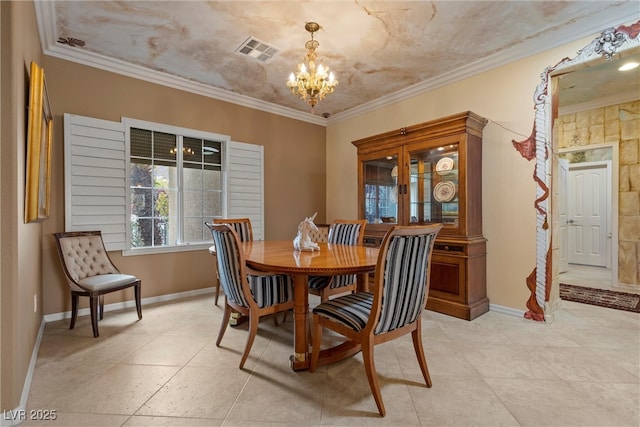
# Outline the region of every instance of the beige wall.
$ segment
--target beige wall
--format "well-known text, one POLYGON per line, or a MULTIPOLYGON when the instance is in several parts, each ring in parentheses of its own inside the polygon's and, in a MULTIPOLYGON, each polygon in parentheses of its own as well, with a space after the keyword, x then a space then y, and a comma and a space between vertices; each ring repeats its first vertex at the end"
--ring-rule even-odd
POLYGON ((41 52, 37 36, 34 7, 31 2, 4 2, 0 3, 1 25, 1 56, 0 69, 2 101, 0 135, 0 214, 1 218, 0 233, 0 301, 1 325, 0 352, 0 411, 14 409, 19 405, 26 374, 42 317, 41 303, 34 309, 34 294, 42 302, 41 284, 42 280, 41 257, 41 246, 43 225, 39 223, 23 224, 24 213, 26 122, 30 61, 41 63, 41 52))
POLYGON ((619 202, 618 225, 618 283, 625 285, 640 285, 640 139, 640 100, 560 116, 555 125, 558 129, 558 149, 612 143, 619 145, 619 187, 618 192, 619 202))
POLYGON ((483 232, 487 240, 487 291, 490 303, 518 310, 526 310, 526 302, 530 294, 525 279, 535 267, 536 251, 535 235, 536 221, 533 204, 536 196, 533 175, 534 163, 524 159, 513 147, 511 140, 521 141, 530 135, 534 123, 533 95, 543 70, 564 58, 575 56, 576 52, 590 42, 590 37, 447 86, 329 126, 327 133, 327 195, 327 219, 357 215, 357 153, 350 141, 453 114, 470 110, 490 120, 484 130, 483 144, 483 232))

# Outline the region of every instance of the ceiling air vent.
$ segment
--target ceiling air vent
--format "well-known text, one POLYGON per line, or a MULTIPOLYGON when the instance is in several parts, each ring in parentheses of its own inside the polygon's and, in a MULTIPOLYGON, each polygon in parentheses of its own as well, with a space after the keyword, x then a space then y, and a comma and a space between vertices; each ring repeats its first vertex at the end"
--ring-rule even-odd
POLYGON ((262 62, 268 62, 279 53, 279 50, 253 37, 250 37, 242 43, 235 51, 240 54, 246 55, 255 59, 262 62))

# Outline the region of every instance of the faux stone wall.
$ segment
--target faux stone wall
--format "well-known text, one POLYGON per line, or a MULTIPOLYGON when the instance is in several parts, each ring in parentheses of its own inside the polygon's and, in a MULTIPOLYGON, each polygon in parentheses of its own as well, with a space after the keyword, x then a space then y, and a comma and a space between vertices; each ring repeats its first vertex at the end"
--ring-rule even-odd
POLYGON ((640 119, 640 100, 562 116, 556 120, 558 143, 557 148, 563 148, 611 143, 619 143, 619 205, 618 230, 619 236, 618 257, 619 279, 620 284, 640 285, 640 119))

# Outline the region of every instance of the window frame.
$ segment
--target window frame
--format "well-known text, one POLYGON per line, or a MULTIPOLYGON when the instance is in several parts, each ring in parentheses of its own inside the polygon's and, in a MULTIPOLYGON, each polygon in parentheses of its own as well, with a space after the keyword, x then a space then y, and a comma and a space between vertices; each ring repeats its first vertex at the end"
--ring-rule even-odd
MULTIPOLYGON (((122 122, 125 129, 125 187, 126 207, 130 206, 131 195, 130 180, 131 159, 130 140, 130 129, 134 128, 171 134, 175 134, 181 145, 184 137, 219 141, 222 146, 222 195, 221 199, 222 207, 222 216, 227 217, 227 202, 229 189, 228 182, 228 163, 231 138, 227 135, 141 120, 128 118, 123 118, 122 122)), ((141 255, 189 251, 206 249, 212 245, 211 240, 200 243, 180 243, 173 245, 146 247, 139 247, 135 248, 131 246, 131 215, 129 211, 125 214, 125 247, 122 251, 123 256, 141 255)), ((178 215, 180 223, 180 229, 182 229, 184 219, 183 198, 183 162, 182 155, 177 155, 178 173, 178 215)))

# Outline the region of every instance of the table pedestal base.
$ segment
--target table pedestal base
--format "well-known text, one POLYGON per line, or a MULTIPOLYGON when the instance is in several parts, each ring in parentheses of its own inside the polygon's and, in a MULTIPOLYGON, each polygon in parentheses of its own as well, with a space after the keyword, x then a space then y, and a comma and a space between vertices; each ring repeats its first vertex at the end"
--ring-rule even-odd
POLYGON ((229 326, 237 326, 244 322, 248 320, 248 316, 243 315, 237 312, 232 312, 230 316, 229 322, 229 326))
MULTIPOLYGON (((352 356, 361 351, 361 346, 351 341, 346 341, 338 345, 327 349, 325 349, 320 351, 318 366, 328 365, 352 356)), ((295 371, 304 370, 309 369, 311 356, 308 352, 305 354, 295 354, 290 356, 290 367, 295 371)))
MULTIPOLYGON (((310 345, 308 326, 309 317, 308 284, 308 276, 332 276, 346 274, 358 274, 361 289, 367 289, 368 273, 375 270, 378 256, 378 249, 355 245, 330 244, 323 242, 319 243, 320 250, 312 252, 294 251, 290 240, 282 241, 266 241, 254 240, 242 244, 247 266, 252 269, 277 274, 287 274, 293 277, 293 309, 294 321, 293 354, 290 358, 290 365, 293 370, 301 370, 308 369, 310 365, 309 349, 310 345)), ((321 351, 319 364, 322 365, 346 358, 360 351, 360 346, 353 343, 344 343, 335 347, 321 351)))

